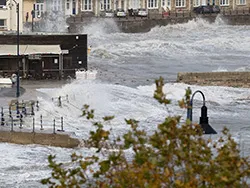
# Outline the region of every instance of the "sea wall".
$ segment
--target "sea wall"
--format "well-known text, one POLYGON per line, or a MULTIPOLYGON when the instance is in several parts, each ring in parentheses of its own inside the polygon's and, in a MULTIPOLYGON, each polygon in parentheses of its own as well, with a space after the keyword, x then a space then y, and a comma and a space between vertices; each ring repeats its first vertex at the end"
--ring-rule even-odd
POLYGON ((240 87, 245 87, 249 88, 250 86, 250 72, 204 72, 200 73, 190 72, 182 72, 177 74, 177 82, 186 83, 186 84, 203 85, 221 86, 240 87))
POLYGON ((191 20, 197 19, 201 18, 206 20, 211 23, 215 21, 218 17, 222 20, 229 25, 250 25, 250 10, 246 12, 224 12, 220 14, 196 14, 189 12, 184 12, 172 13, 168 16, 163 16, 160 14, 151 15, 147 17, 136 17, 114 18, 92 17, 72 17, 68 18, 67 22, 69 25, 69 32, 73 33, 77 33, 81 31, 82 26, 98 21, 102 22, 108 19, 113 19, 116 23, 122 32, 130 33, 147 32, 153 28, 157 26, 164 26, 172 24, 185 23, 191 20))
POLYGON ((0 131, 0 142, 4 142, 11 143, 27 145, 28 144, 37 144, 51 146, 59 147, 72 148, 79 146, 80 142, 79 140, 75 138, 71 138, 69 135, 60 133, 61 134, 52 134, 40 133, 24 132, 4 131, 0 131))
POLYGON ((165 18, 160 18, 140 19, 141 18, 123 20, 121 19, 117 19, 116 22, 119 28, 124 32, 128 33, 147 32, 151 30, 151 28, 158 26, 164 26, 172 24, 185 23, 189 21, 201 18, 211 23, 215 22, 216 19, 219 15, 219 18, 229 25, 250 25, 250 14, 234 15, 222 15, 224 14, 217 15, 217 14, 199 15, 187 14, 183 15, 179 14, 176 16, 172 16, 165 18))

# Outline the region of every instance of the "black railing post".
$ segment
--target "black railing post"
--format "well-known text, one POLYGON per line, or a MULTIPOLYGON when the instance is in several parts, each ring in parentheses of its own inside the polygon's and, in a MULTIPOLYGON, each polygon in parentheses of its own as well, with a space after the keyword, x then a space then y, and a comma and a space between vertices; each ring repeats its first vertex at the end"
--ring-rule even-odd
POLYGON ((67 103, 69 103, 68 95, 67 93, 66 98, 67 103))
POLYGON ((4 116, 3 107, 1 107, 1 125, 4 126, 5 122, 4 116))
POLYGON ((63 125, 63 117, 61 117, 61 131, 64 132, 63 125))
POLYGON ((56 127, 55 122, 55 118, 53 121, 53 134, 56 134, 55 129, 55 125, 56 127))
POLYGON ((40 115, 40 126, 41 126, 40 130, 45 130, 43 128, 43 124, 42 115, 40 115))
POLYGON ((14 127, 13 117, 11 117, 11 132, 15 131, 14 130, 13 125, 14 127))
POLYGON ((32 131, 34 134, 35 130, 35 118, 33 116, 33 129, 32 131))
POLYGON ((18 128, 22 129, 23 127, 23 118, 22 120, 23 116, 24 115, 20 114, 20 120, 19 118, 20 123, 20 127, 18 128))
POLYGON ((31 114, 32 116, 35 115, 34 110, 34 104, 31 104, 31 114))
POLYGON ((37 112, 38 110, 39 112, 39 101, 36 101, 37 112))
POLYGON ((58 99, 58 106, 61 107, 62 105, 61 96, 59 96, 58 99))

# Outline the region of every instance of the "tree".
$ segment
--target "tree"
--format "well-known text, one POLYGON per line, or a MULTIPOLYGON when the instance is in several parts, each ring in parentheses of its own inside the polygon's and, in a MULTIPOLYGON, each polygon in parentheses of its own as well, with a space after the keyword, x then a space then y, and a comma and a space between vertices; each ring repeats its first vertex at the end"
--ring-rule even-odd
MULTIPOLYGON (((122 138, 118 138, 112 141, 109 138, 111 130, 104 130, 103 123, 106 121, 110 121, 115 117, 111 116, 109 117, 104 117, 102 122, 92 122, 96 129, 90 132, 90 136, 86 143, 86 147, 97 147, 97 153, 91 157, 84 158, 80 155, 73 153, 71 157, 72 161, 71 165, 65 166, 61 163, 56 163, 56 156, 49 156, 49 166, 52 171, 51 177, 42 180, 41 182, 52 187, 79 187, 83 186, 90 187, 161 187, 239 187, 248 187, 247 180, 250 174, 250 165, 247 158, 240 156, 239 148, 226 127, 222 132, 222 135, 218 141, 204 138, 200 125, 193 124, 188 120, 183 124, 180 123, 180 116, 166 117, 164 122, 158 125, 157 129, 153 134, 149 135, 143 130, 139 130, 139 122, 133 119, 125 119, 126 123, 131 126, 131 130, 124 134, 122 138), (133 158, 126 157, 125 151, 129 148, 133 150, 133 158), (98 157, 98 153, 101 153, 107 157, 103 158, 98 157)), ((164 105, 168 105, 171 101, 167 99, 163 91, 164 83, 162 77, 156 81, 156 89, 154 94, 154 98, 164 105)), ((187 88, 185 96, 179 103, 180 108, 187 108, 188 104, 190 100, 191 90, 187 88)), ((88 119, 94 120, 94 110, 90 110, 88 105, 84 105, 83 115, 88 119)))

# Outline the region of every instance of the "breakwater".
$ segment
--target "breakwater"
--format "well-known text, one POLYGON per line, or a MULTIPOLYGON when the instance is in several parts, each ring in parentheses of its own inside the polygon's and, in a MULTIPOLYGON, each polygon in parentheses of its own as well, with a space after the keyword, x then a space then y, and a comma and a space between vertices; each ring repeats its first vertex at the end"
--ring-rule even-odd
POLYGON ((70 148, 74 148, 78 146, 80 143, 80 141, 78 139, 70 137, 68 134, 58 133, 60 134, 44 133, 27 132, 23 132, 5 131, 1 130, 0 133, 0 142, 5 142, 19 144, 27 145, 28 144, 35 144, 51 146, 60 147, 70 148))
POLYGON ((182 72, 177 74, 177 82, 196 85, 203 85, 220 86, 239 87, 243 87, 250 88, 250 72, 198 72, 200 73, 192 72, 182 72))

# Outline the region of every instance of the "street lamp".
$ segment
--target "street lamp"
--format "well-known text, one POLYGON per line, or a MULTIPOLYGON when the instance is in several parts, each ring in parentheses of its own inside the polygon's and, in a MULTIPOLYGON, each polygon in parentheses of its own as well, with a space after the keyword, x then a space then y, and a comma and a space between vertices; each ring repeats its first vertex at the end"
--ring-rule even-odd
POLYGON ((207 111, 207 107, 205 105, 205 97, 203 93, 199 90, 198 90, 194 92, 191 98, 187 111, 187 119, 189 119, 192 123, 192 113, 193 103, 193 99, 196 93, 200 93, 202 95, 203 99, 203 106, 201 108, 201 112, 200 123, 199 123, 202 129, 204 134, 217 134, 217 132, 210 126, 208 122, 207 111))
POLYGON ((16 97, 18 98, 20 95, 20 84, 19 65, 20 56, 19 52, 20 42, 19 23, 19 3, 15 0, 12 1, 16 4, 17 21, 17 74, 16 89, 16 97))

